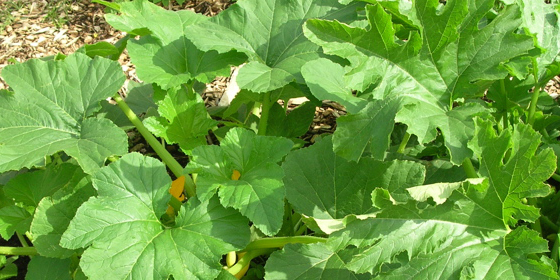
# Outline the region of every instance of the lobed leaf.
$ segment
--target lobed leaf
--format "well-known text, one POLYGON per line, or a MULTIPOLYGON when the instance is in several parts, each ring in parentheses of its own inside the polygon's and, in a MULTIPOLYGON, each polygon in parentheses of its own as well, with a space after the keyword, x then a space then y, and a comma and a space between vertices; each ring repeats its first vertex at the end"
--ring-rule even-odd
POLYGON ((286 158, 282 166, 286 175, 283 180, 286 187, 286 197, 296 211, 305 215, 315 218, 324 232, 329 233, 341 227, 342 220, 349 215, 355 215, 372 214, 377 210, 371 202, 371 193, 376 188, 387 188, 397 200, 405 200, 409 197, 406 188, 422 184, 425 173, 424 167, 416 162, 398 160, 387 162, 378 161, 371 158, 363 158, 358 162, 349 161, 333 153, 331 137, 327 137, 310 147, 292 152, 286 158))
POLYGON ((215 198, 202 202, 193 197, 185 204, 176 220, 176 225, 165 229, 158 218, 165 213, 170 195, 168 191, 171 181, 162 162, 131 152, 93 175, 93 184, 98 192, 98 196, 90 199, 80 207, 61 240, 61 245, 67 248, 87 247, 79 263, 86 276, 96 279, 110 275, 115 279, 167 279, 171 275, 176 279, 215 279, 223 267, 219 263, 222 255, 230 251, 241 249, 249 243, 249 232, 246 219, 234 211, 223 208, 215 198))
POLYGON ((542 137, 529 126, 521 123, 516 125, 513 130, 506 130, 498 136, 491 123, 480 119, 476 119, 476 128, 475 137, 468 143, 480 160, 479 174, 489 178, 491 191, 485 197, 480 199, 479 203, 490 206, 499 202, 501 209, 497 214, 501 217, 507 225, 513 226, 521 219, 532 223, 540 216, 539 209, 526 204, 521 201, 527 198, 544 197, 551 192, 551 187, 543 182, 552 176, 556 169, 556 158, 551 148, 536 153, 542 137))
POLYGON ((144 0, 135 0, 137 1, 120 3, 120 15, 106 14, 107 22, 117 29, 144 36, 137 40, 130 40, 127 47, 132 61, 137 67, 137 73, 140 79, 150 83, 155 83, 164 89, 175 88, 194 79, 204 82, 210 82, 217 76, 228 76, 230 72, 230 65, 238 65, 244 62, 247 57, 243 54, 233 51, 220 54, 215 51, 199 51, 185 35, 187 31, 197 24, 209 19, 190 10, 170 11, 144 0))
POLYGON ((2 72, 2 76, 15 92, 0 91, 0 172, 39 165, 44 158, 61 150, 75 158, 86 173, 92 173, 104 164, 105 159, 112 155, 121 155, 127 152, 127 138, 125 133, 107 119, 88 118, 100 109, 99 102, 114 95, 121 87, 125 78, 118 63, 107 59, 97 57, 93 60, 85 55, 76 53, 67 57, 62 61, 52 61, 30 60, 24 63, 7 66, 2 72))
POLYGON ((264 233, 268 235, 274 235, 279 231, 282 225, 285 192, 282 180, 284 173, 282 169, 277 163, 289 152, 293 145, 292 141, 285 138, 266 136, 258 136, 247 130, 239 128, 235 128, 230 130, 222 141, 221 146, 201 146, 194 149, 192 159, 188 166, 188 170, 197 173, 197 195, 202 201, 210 199, 217 190, 221 203, 226 207, 232 207, 248 218, 264 233), (241 175, 237 178, 233 178, 234 171, 238 171, 241 175))
MULTIPOLYGON (((481 28, 478 24, 495 1, 450 1, 438 11, 439 2, 435 0, 422 0, 413 2, 414 15, 420 26, 420 33, 412 30, 406 42, 398 41, 391 17, 380 4, 368 5, 366 11, 370 29, 349 26, 338 22, 314 19, 306 21, 303 32, 312 41, 322 47, 325 53, 347 58, 352 64, 347 74, 374 72, 373 76, 366 79, 374 89, 363 97, 385 100, 400 97, 402 108, 396 114, 395 121, 405 123, 410 133, 416 135, 421 143, 427 143, 435 139, 438 129, 442 133, 453 164, 460 164, 464 159, 472 156, 472 152, 464 144, 472 137, 474 130, 473 116, 489 117, 488 110, 479 104, 471 104, 454 108, 453 103, 457 98, 477 96, 490 86, 493 81, 505 77, 508 72, 501 64, 524 55, 534 48, 531 37, 514 33, 521 23, 521 14, 516 6, 509 7, 494 20, 481 28)), ((358 148, 341 154, 349 159, 357 160, 370 138, 364 137, 356 141, 358 148)), ((377 123, 386 123, 387 114, 371 115, 377 123)), ((350 141, 348 136, 339 137, 341 146, 350 141)), ((350 75, 345 82, 358 85, 350 75)), ((391 130, 383 130, 384 140, 390 135, 391 130)), ((369 118, 361 115, 360 120, 369 118)))
POLYGON ((281 0, 267 0, 265 1, 242 1, 238 2, 211 19, 192 26, 185 35, 199 48, 203 50, 215 50, 222 53, 232 50, 244 53, 248 56, 249 63, 240 69, 237 81, 240 88, 258 92, 268 92, 282 87, 293 81, 304 82, 301 78, 300 69, 305 62, 316 59, 320 56, 320 48, 308 40, 303 36, 302 23, 306 20, 312 18, 320 18, 335 19, 345 22, 356 20, 356 9, 362 4, 341 5, 335 0, 320 1, 316 0, 291 1, 281 0))
POLYGON ((182 90, 176 91, 170 90, 164 98, 158 102, 158 111, 161 117, 151 117, 144 120, 145 125, 158 137, 163 137, 169 144, 178 143, 183 152, 188 153, 194 148, 207 143, 206 136, 211 129, 217 125, 217 122, 210 118, 208 114, 203 99, 197 94, 188 94, 182 90))

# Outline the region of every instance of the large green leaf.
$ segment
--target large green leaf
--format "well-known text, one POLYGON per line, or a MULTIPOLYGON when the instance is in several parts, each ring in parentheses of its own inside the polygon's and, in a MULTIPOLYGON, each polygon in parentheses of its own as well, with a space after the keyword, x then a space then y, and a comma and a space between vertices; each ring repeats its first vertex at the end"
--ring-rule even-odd
MULTIPOLYGON (((472 136, 474 131, 473 115, 488 115, 484 107, 477 104, 453 108, 453 103, 457 98, 477 96, 490 86, 493 81, 505 77, 509 71, 502 65, 510 60, 526 54, 533 49, 533 40, 529 36, 514 34, 521 23, 520 10, 515 6, 509 7, 495 19, 486 25, 481 22, 483 15, 493 6, 494 0, 476 1, 448 1, 445 6, 439 7, 438 0, 420 0, 413 3, 415 14, 421 24, 420 33, 413 31, 406 42, 397 41, 391 17, 380 4, 366 6, 366 12, 370 25, 369 29, 348 26, 338 22, 314 19, 308 20, 304 27, 304 33, 312 41, 322 46, 325 53, 348 58, 352 65, 351 72, 365 72, 372 71, 376 72, 375 89, 368 95, 376 99, 402 97, 403 108, 397 113, 395 120, 408 125, 408 132, 415 134, 420 142, 426 143, 435 139, 438 130, 442 132, 453 163, 459 164, 466 158, 472 156, 472 151, 465 145, 472 136)), ((355 152, 346 157, 355 160, 359 159, 355 152)), ((366 147, 361 139, 358 146, 366 147)), ((386 117, 384 113, 377 117, 386 117)), ((386 121, 382 118, 379 123, 386 121)))
POLYGON ((374 191, 374 203, 383 210, 376 217, 364 220, 355 220, 348 223, 345 229, 334 233, 328 243, 335 251, 351 245, 350 250, 354 251, 354 247, 361 248, 347 264, 348 269, 357 272, 367 272, 378 274, 380 279, 459 279, 467 276, 471 279, 495 279, 502 277, 509 279, 558 279, 556 272, 548 264, 528 258, 529 254, 548 252, 547 242, 540 237, 538 233, 522 227, 510 232, 505 227, 501 217, 495 216, 492 209, 487 209, 471 199, 491 191, 486 181, 476 185, 465 181, 462 186, 447 199, 445 203, 435 206, 427 206, 422 202, 409 201, 405 204, 393 204, 387 192, 383 190, 374 191), (388 269, 380 270, 385 264, 388 269))
POLYGON ((347 280, 360 279, 371 279, 371 275, 366 274, 358 275, 346 269, 345 262, 351 255, 346 252, 338 253, 332 251, 322 243, 316 244, 288 244, 280 251, 274 252, 267 261, 265 269, 266 269, 265 279, 278 280, 284 279, 289 280, 299 280, 308 279, 325 280, 329 279, 336 280, 343 279, 347 280))
POLYGON ((105 167, 93 175, 93 183, 99 195, 89 200, 80 207, 61 240, 61 245, 70 249, 88 247, 82 256, 80 265, 84 273, 92 279, 101 279, 110 275, 112 279, 167 279, 171 275, 176 279, 214 279, 222 269, 220 262, 222 255, 230 251, 242 249, 249 241, 248 221, 235 211, 222 207, 215 198, 200 203, 196 198, 190 198, 181 210, 176 220, 176 225, 170 228, 164 228, 159 219, 165 212, 170 197, 169 190, 171 181, 163 164, 155 159, 132 153, 105 167))
POLYGON ((237 78, 237 82, 242 89, 247 89, 257 92, 267 92, 282 87, 294 80, 302 82, 300 68, 306 62, 320 57, 320 48, 308 40, 303 36, 302 25, 305 20, 312 18, 336 19, 343 22, 350 22, 356 18, 356 8, 363 4, 352 4, 344 7, 335 0, 308 0, 298 1, 276 0, 268 0, 262 1, 250 0, 238 2, 211 19, 193 26, 186 33, 187 37, 202 50, 214 50, 224 53, 233 49, 247 54, 250 62, 241 69, 237 78))
POLYGON ((295 151, 289 154, 282 166, 286 175, 284 179, 287 199, 298 212, 314 218, 324 232, 329 233, 341 227, 342 219, 349 215, 372 214, 375 209, 371 201, 371 193, 376 188, 387 188, 397 200, 404 200, 408 198, 406 188, 423 184, 425 170, 422 165, 409 161, 396 161, 384 162, 375 160, 371 158, 363 158, 358 162, 349 161, 333 153, 331 137, 328 137, 308 148, 295 151))
POLYGON ((169 143, 178 143, 181 149, 186 153, 196 147, 207 143, 206 136, 211 129, 217 125, 217 121, 212 120, 208 115, 204 102, 198 94, 194 93, 187 93, 181 90, 177 91, 170 90, 166 96, 158 104, 158 111, 161 117, 153 117, 147 118, 144 122, 147 127, 151 131, 157 136, 162 137, 169 143))
POLYGON ((490 122, 477 119, 475 136, 470 145, 480 160, 480 174, 488 178, 448 184, 443 183, 409 188, 409 193, 419 201, 395 203, 387 190, 377 189, 373 192, 373 204, 381 210, 374 218, 347 220, 345 228, 332 234, 329 244, 336 251, 351 245, 362 249, 348 263, 348 268, 357 272, 380 273, 382 265, 391 263, 397 268, 380 274, 381 278, 396 279, 438 279, 457 278, 461 275, 477 279, 503 277, 510 279, 558 279, 557 273, 547 264, 530 259, 526 255, 548 251, 547 243, 534 232, 522 226, 512 231, 507 227, 514 225, 517 220, 534 221, 539 214, 537 209, 522 202, 525 198, 545 196, 551 188, 542 183, 555 171, 555 159, 552 150, 544 150, 534 155, 540 143, 539 135, 528 126, 521 124, 497 136, 490 122), (397 256, 406 251, 407 259, 397 256), (433 271, 439 271, 437 276, 432 275, 433 271))
POLYGON ((75 158, 83 169, 89 174, 101 167, 108 156, 127 153, 127 135, 107 119, 87 118, 100 109, 99 102, 114 95, 121 87, 125 78, 118 63, 107 59, 97 57, 93 60, 82 54, 73 54, 60 61, 52 61, 30 60, 21 64, 10 65, 3 69, 2 76, 15 92, 0 91, 0 172, 30 167, 40 163, 46 156, 62 151, 75 158))
POLYGON ((230 130, 222 141, 220 146, 201 146, 194 149, 192 159, 188 166, 189 170, 197 173, 197 195, 203 200, 210 199, 217 190, 221 203, 226 207, 232 207, 238 210, 247 217, 263 232, 268 235, 274 235, 280 230, 282 223, 285 192, 282 180, 284 173, 278 163, 292 148, 293 142, 285 138, 266 136, 257 136, 251 131, 239 128, 235 128, 230 130), (240 177, 235 178, 234 172, 239 172, 240 177))
POLYGON ((27 273, 25 277, 26 280, 72 280, 70 269, 72 260, 68 258, 69 259, 62 259, 50 258, 42 256, 34 256, 28 264, 27 273))
POLYGON ((525 203, 521 200, 528 198, 543 197, 551 192, 551 187, 543 182, 552 176, 556 169, 556 158, 552 149, 547 149, 536 153, 542 137, 528 125, 518 124, 513 131, 507 130, 497 135, 491 123, 480 119, 476 119, 477 127, 475 137, 468 145, 474 150, 480 162, 479 174, 489 178, 491 191, 479 202, 491 207, 495 201, 500 201, 501 211, 497 214, 509 225, 515 225, 519 219, 533 222, 540 216, 539 209, 525 203))
POLYGON ((34 215, 30 230, 33 240, 33 244, 39 254, 44 257, 59 258, 67 258, 76 253, 75 250, 71 250, 64 248, 59 245, 61 237, 68 227, 78 208, 92 196, 96 194, 91 184, 91 180, 84 179, 75 185, 67 186, 59 190, 51 196, 46 197, 42 199, 37 208, 34 215))
POLYGON ((108 14, 105 19, 116 28, 124 31, 143 35, 150 34, 137 40, 130 40, 127 46, 131 60, 137 67, 137 73, 140 79, 151 83, 155 83, 165 89, 176 87, 195 78, 203 82, 210 82, 216 75, 229 76, 230 72, 229 65, 238 65, 244 62, 247 57, 243 54, 235 51, 219 54, 215 51, 202 52, 195 47, 190 40, 185 37, 185 32, 196 24, 207 20, 208 18, 188 10, 176 11, 169 11, 144 0, 120 3, 120 15, 108 14))

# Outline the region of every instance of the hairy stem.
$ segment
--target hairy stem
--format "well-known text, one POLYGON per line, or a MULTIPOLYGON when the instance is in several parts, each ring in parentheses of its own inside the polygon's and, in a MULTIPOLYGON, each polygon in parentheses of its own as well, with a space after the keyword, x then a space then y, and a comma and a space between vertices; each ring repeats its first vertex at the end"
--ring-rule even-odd
POLYGON ((38 255, 37 251, 35 247, 6 247, 2 246, 1 248, 0 246, 0 255, 25 255, 29 256, 38 255))
POLYGON ((553 231, 558 232, 560 231, 560 227, 553 222, 546 216, 545 217, 544 215, 540 217, 540 220, 546 225, 553 230, 553 231))
MULTIPOLYGON (((116 94, 113 98, 124 113, 127 117, 142 135, 148 143, 160 157, 163 161, 169 168, 177 178, 183 175, 183 168, 164 147, 160 143, 150 132, 143 124, 142 122, 130 108, 120 96, 121 95, 116 94)), ((186 175, 185 178, 185 190, 188 197, 196 196, 195 185, 190 176, 186 175)))
POLYGON ((264 96, 262 106, 261 116, 260 118, 258 131, 258 135, 266 135, 267 127, 269 112, 272 106, 270 98, 270 93, 268 92, 264 94, 264 96))
POLYGON ((558 182, 560 182, 560 175, 559 175, 556 173, 554 173, 551 177, 552 179, 558 182))
POLYGON ((478 176, 476 171, 470 159, 468 158, 467 158, 463 161, 462 166, 468 178, 478 178, 478 176))
POLYGON ((397 150, 397 153, 399 153, 403 154, 406 147, 411 136, 408 132, 406 132, 397 150))
POLYGON ((326 242, 327 240, 326 238, 311 236, 292 236, 288 237, 278 237, 264 238, 256 240, 248 244, 246 248, 242 251, 247 251, 259 249, 272 248, 281 248, 287 244, 292 243, 301 243, 305 244, 321 242, 326 242))

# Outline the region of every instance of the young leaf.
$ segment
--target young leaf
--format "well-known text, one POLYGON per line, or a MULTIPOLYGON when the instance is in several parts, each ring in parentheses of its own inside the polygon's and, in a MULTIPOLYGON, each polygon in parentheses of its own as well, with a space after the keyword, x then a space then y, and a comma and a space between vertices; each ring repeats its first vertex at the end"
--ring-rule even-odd
POLYGON ((178 143, 183 152, 189 154, 192 149, 198 146, 207 144, 206 136, 211 129, 217 125, 217 121, 212 120, 208 115, 204 102, 198 94, 187 93, 181 90, 176 91, 170 90, 163 100, 158 103, 158 111, 161 117, 151 117, 144 120, 146 127, 158 137, 162 137, 169 143, 178 143))
POLYGON ((513 132, 508 129, 497 136, 491 122, 476 118, 476 136, 469 142, 469 146, 475 152, 480 162, 479 174, 489 178, 491 191, 479 202, 487 205, 499 201, 502 207, 499 214, 507 225, 513 226, 521 219, 532 223, 540 216, 539 209, 521 202, 526 198, 543 197, 551 192, 550 186, 544 183, 556 170, 556 159, 552 149, 547 149, 536 153, 542 137, 529 126, 521 123, 514 127, 513 132))
POLYGON ((52 61, 31 60, 20 64, 10 65, 3 69, 2 76, 15 92, 11 93, 4 91, 0 91, 0 172, 34 166, 46 156, 62 151, 75 158, 86 173, 92 173, 100 167, 108 156, 127 153, 127 138, 125 133, 107 119, 87 118, 100 109, 99 102, 114 95, 121 87, 125 78, 118 63, 107 59, 97 57, 92 59, 82 54, 73 54, 60 61, 52 61))
POLYGON ((61 240, 61 245, 70 249, 88 247, 82 256, 80 265, 86 276, 96 279, 110 275, 115 279, 167 279, 171 275, 176 279, 214 279, 220 272, 222 268, 219 262, 222 255, 230 251, 239 250, 249 243, 248 221, 235 211, 226 209, 214 198, 201 203, 195 198, 191 198, 182 208, 175 221, 176 225, 171 228, 164 228, 159 219, 165 213, 170 195, 168 191, 171 181, 162 162, 132 152, 94 174, 92 181, 98 192, 98 196, 90 199, 80 207, 61 240))
MULTIPOLYGON (((438 128, 443 135, 453 163, 459 164, 466 158, 472 156, 472 152, 464 145, 472 136, 474 125, 472 120, 475 115, 489 116, 485 108, 477 103, 464 107, 453 108, 453 102, 458 98, 480 95, 493 81, 505 77, 508 72, 501 64, 512 59, 526 54, 534 48, 532 39, 528 36, 520 35, 514 33, 521 23, 519 8, 513 6, 508 8, 495 19, 481 29, 478 24, 484 15, 493 6, 494 0, 476 1, 450 1, 438 11, 439 2, 435 0, 421 0, 413 2, 415 13, 421 25, 421 34, 413 31, 405 44, 395 40, 395 31, 389 15, 380 4, 369 5, 365 8, 370 26, 369 30, 348 26, 335 21, 317 20, 308 20, 304 27, 304 33, 312 41, 322 46, 325 53, 351 58, 353 72, 375 71, 381 79, 376 82, 376 87, 370 95, 376 99, 402 97, 403 108, 396 114, 396 121, 407 124, 410 133, 416 135, 422 144, 435 140, 438 128), (380 64, 379 60, 386 62, 380 64)), ((361 140, 358 146, 365 147, 365 143, 361 140)), ((349 159, 358 160, 353 153, 349 159)))
POLYGON ((318 58, 320 54, 320 48, 302 36, 302 23, 308 18, 319 18, 336 19, 343 22, 350 22, 356 19, 356 8, 364 4, 341 5, 335 0, 314 0, 292 1, 270 0, 260 1, 253 0, 238 2, 211 19, 193 26, 186 32, 186 36, 198 47, 203 50, 214 50, 224 53, 233 49, 247 54, 250 62, 241 69, 237 78, 237 82, 240 88, 258 92, 267 92, 282 87, 295 79, 301 83, 300 67, 306 62, 318 58))
POLYGON ((243 54, 235 51, 219 54, 215 51, 203 52, 197 49, 190 40, 185 37, 185 32, 196 24, 209 19, 190 10, 175 11, 166 10, 147 1, 138 1, 120 3, 121 8, 120 15, 107 14, 107 22, 119 30, 130 32, 137 30, 146 30, 139 35, 148 35, 136 40, 131 40, 127 46, 132 62, 136 65, 139 78, 147 82, 156 83, 164 89, 174 88, 195 78, 202 82, 211 82, 215 76, 230 76, 230 65, 238 65, 244 62, 248 58, 243 54))
POLYGON ((343 279, 353 280, 356 279, 371 279, 371 275, 366 274, 358 275, 346 269, 345 262, 350 255, 345 252, 339 253, 331 251, 328 247, 321 243, 313 244, 287 244, 281 251, 277 251, 272 254, 268 260, 265 267, 266 272, 265 279, 272 279, 276 280, 287 279, 315 279, 326 280, 330 279, 334 280, 343 279))
POLYGON ((409 161, 399 161, 383 162, 368 158, 363 158, 358 162, 349 161, 333 153, 331 137, 327 137, 311 147, 295 151, 289 154, 282 166, 286 175, 284 179, 287 199, 299 213, 315 218, 324 232, 329 233, 341 226, 342 219, 349 215, 372 214, 376 209, 371 201, 371 192, 377 187, 388 189, 397 200, 407 200, 408 196, 406 188, 423 184, 425 170, 422 165, 409 161))
POLYGON ((284 174, 282 169, 277 163, 289 152, 293 145, 292 141, 285 138, 266 136, 257 136, 253 132, 239 128, 234 128, 229 131, 219 147, 215 146, 203 146, 193 149, 193 157, 188 166, 188 170, 198 173, 197 178, 197 194, 203 201, 211 198, 217 190, 221 203, 226 207, 232 207, 248 218, 264 233, 272 236, 280 230, 282 223, 285 193, 282 178, 284 174), (232 177, 236 170, 240 175, 235 181, 232 177))

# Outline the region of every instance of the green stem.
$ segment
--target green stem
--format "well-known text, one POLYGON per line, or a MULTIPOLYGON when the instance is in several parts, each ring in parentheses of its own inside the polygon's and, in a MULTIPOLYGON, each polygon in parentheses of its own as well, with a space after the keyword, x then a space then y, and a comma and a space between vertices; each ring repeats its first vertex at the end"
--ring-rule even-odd
POLYGON ((554 223, 546 216, 542 216, 541 215, 540 220, 554 231, 559 233, 560 227, 554 223))
POLYGON ((534 122, 534 117, 536 110, 537 105, 539 96, 541 89, 538 83, 539 78, 538 77, 538 71, 536 59, 532 59, 533 69, 533 75, 535 80, 533 92, 530 105, 529 108, 529 113, 528 122, 531 126, 534 122))
POLYGON ((0 255, 25 255, 29 256, 38 255, 37 251, 35 247, 6 247, 2 246, 1 248, 0 246, 0 255))
POLYGON ((556 238, 553 245, 551 252, 551 256, 553 260, 557 263, 558 263, 559 257, 560 238, 560 234, 557 234, 556 238))
POLYGON ((560 175, 559 175, 556 173, 555 173, 550 177, 553 179, 558 182, 560 182, 560 175))
POLYGON ((248 244, 243 251, 247 251, 259 249, 270 248, 281 248, 287 244, 292 243, 301 243, 305 244, 321 242, 326 242, 327 240, 326 238, 311 236, 292 236, 290 237, 278 237, 264 238, 256 240, 248 244))
POLYGON ((228 269, 226 270, 229 272, 233 275, 235 275, 239 273, 245 266, 249 265, 252 260, 253 259, 258 256, 273 252, 275 250, 271 249, 260 249, 256 250, 252 250, 247 252, 244 256, 239 259, 237 263, 228 269))
POLYGON ((304 224, 300 226, 295 233, 296 236, 302 235, 307 229, 307 225, 305 224, 304 224))
POLYGON ((18 239, 24 248, 25 247, 30 247, 25 238, 21 233, 17 232, 16 231, 16 235, 18 239))
POLYGON ((500 79, 500 87, 501 93, 504 98, 504 106, 505 106, 503 115, 502 119, 503 123, 503 128, 506 129, 507 129, 509 125, 508 122, 508 103, 507 92, 505 86, 505 82, 503 78, 501 81, 500 79))
MULTIPOLYGON (((159 142, 149 131, 143 124, 142 122, 130 108, 120 96, 118 93, 113 98, 124 113, 132 123, 142 135, 148 143, 160 157, 173 173, 177 177, 183 176, 183 168, 163 146, 159 142)), ((191 176, 185 175, 185 190, 189 198, 196 195, 195 186, 191 176)))
POLYGON ((462 166, 467 175, 468 178, 478 178, 477 172, 476 171, 470 159, 468 158, 466 158, 463 162, 462 166))
POLYGON ((259 135, 266 135, 266 134, 269 112, 272 106, 270 98, 270 92, 268 92, 264 94, 264 99, 263 99, 261 115, 259 123, 258 134, 259 135))
POLYGON ((409 140, 411 136, 408 132, 406 132, 397 150, 397 153, 399 153, 403 154, 409 140))

